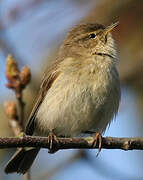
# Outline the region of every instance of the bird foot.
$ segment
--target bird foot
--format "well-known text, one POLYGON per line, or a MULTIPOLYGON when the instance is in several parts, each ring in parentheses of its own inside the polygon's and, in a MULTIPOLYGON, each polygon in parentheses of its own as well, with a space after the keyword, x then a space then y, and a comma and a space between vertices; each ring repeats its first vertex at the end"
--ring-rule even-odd
POLYGON ((56 143, 59 143, 59 140, 58 140, 56 135, 52 132, 51 132, 48 137, 49 149, 48 153, 52 153, 51 154, 56 152, 58 150, 54 148, 53 145, 53 141, 56 141, 56 143))
POLYGON ((98 156, 101 151, 102 147, 102 137, 101 133, 96 133, 94 137, 93 136, 94 141, 93 139, 93 145, 92 143, 93 148, 95 148, 97 144, 98 141, 98 151, 96 155, 96 158, 98 156))

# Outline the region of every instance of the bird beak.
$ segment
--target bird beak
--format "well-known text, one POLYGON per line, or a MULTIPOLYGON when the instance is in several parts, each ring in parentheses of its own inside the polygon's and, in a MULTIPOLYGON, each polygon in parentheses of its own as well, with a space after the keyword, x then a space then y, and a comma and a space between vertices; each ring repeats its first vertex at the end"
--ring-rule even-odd
POLYGON ((116 27, 119 25, 119 22, 115 22, 117 23, 112 24, 109 26, 107 26, 104 32, 105 36, 106 35, 110 32, 116 27))

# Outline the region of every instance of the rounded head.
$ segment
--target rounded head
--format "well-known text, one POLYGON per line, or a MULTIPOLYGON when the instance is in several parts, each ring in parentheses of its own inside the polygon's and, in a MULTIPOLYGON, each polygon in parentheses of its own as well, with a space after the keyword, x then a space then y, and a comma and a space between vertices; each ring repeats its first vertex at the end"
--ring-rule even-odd
POLYGON ((64 55, 68 55, 70 56, 76 54, 74 55, 87 56, 91 56, 95 54, 107 54, 111 56, 116 57, 116 50, 114 41, 110 32, 118 25, 118 22, 107 27, 101 24, 81 24, 74 27, 68 34, 65 40, 64 41, 63 45, 61 48, 61 53, 64 55))

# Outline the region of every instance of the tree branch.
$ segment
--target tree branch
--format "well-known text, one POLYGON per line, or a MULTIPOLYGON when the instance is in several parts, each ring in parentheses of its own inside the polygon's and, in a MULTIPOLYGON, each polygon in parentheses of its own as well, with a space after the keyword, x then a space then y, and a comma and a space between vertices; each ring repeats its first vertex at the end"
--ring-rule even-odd
MULTIPOLYGON (((9 55, 7 59, 6 72, 6 76, 8 81, 7 86, 7 87, 12 89, 15 93, 18 105, 19 110, 19 114, 17 114, 17 110, 16 105, 14 102, 9 102, 5 103, 5 111, 9 119, 9 124, 10 124, 14 134, 15 134, 16 137, 20 132, 22 132, 24 128, 24 105, 25 105, 23 101, 23 91, 28 84, 29 84, 31 77, 31 73, 29 67, 26 67, 26 66, 21 69, 21 71, 19 70, 17 62, 15 61, 11 55, 9 55)), ((30 172, 28 171, 24 176, 24 180, 30 180, 30 172)))
POLYGON ((24 129, 24 105, 25 105, 23 101, 23 96, 22 91, 20 95, 20 96, 17 97, 17 101, 19 110, 19 122, 21 126, 22 129, 24 129))
MULTIPOLYGON (((38 147, 45 148, 49 149, 50 145, 50 144, 47 137, 43 137, 31 136, 24 135, 26 136, 18 138, 14 137, 4 138, 0 138, 0 149, 5 148, 24 147, 38 147)), ((138 137, 134 138, 127 138, 107 137, 103 137, 102 140, 102 148, 105 149, 112 149, 131 150, 143 150, 143 138, 138 137)), ((53 138, 53 148, 57 150, 68 149, 93 149, 93 145, 94 139, 93 137, 90 137, 86 138, 57 138, 58 142, 56 142, 53 138)), ((98 142, 95 148, 97 149, 98 147, 98 142)))

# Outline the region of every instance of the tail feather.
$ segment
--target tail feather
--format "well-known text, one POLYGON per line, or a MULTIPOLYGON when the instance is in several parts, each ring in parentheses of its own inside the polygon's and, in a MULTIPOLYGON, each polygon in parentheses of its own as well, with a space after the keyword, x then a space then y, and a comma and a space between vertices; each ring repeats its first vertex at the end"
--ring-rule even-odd
POLYGON ((17 151, 12 157, 7 164, 5 168, 5 172, 8 173, 14 173, 12 172, 22 173, 22 174, 26 173, 31 166, 37 155, 40 149, 40 148, 25 149, 23 148, 18 150, 17 151))

